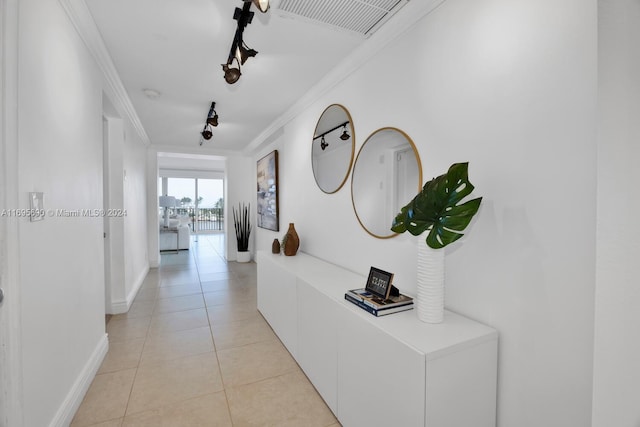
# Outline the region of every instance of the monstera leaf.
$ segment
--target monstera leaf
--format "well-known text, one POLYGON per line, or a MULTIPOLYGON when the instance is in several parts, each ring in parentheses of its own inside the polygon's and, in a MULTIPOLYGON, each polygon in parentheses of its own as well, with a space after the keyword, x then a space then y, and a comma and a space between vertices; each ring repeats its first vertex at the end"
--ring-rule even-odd
POLYGON ((404 207, 394 220, 391 230, 397 233, 408 231, 413 235, 419 235, 428 230, 426 242, 429 247, 436 249, 442 248, 464 236, 461 232, 466 228, 479 208, 482 197, 458 204, 473 191, 474 187, 468 180, 468 163, 456 163, 451 166, 447 173, 428 181, 412 201, 404 207))

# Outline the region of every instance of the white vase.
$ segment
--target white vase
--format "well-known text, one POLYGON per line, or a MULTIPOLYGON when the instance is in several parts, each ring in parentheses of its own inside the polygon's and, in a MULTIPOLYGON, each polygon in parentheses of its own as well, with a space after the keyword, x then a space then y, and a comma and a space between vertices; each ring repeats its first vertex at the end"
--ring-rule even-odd
POLYGON ((242 263, 246 263, 250 262, 251 258, 251 252, 249 251, 238 251, 237 254, 237 262, 242 263))
POLYGON ((444 303, 445 253, 444 248, 440 249, 433 249, 426 245, 425 236, 418 236, 417 284, 417 294, 416 303, 417 313, 419 320, 429 323, 442 323, 444 314, 444 303))

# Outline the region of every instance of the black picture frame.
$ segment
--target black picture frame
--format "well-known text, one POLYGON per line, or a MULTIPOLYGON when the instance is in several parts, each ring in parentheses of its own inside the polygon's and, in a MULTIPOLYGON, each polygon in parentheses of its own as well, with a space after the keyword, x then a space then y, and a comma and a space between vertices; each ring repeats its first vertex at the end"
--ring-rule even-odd
POLYGON ((392 286, 392 282, 394 274, 382 270, 371 266, 365 289, 372 294, 377 296, 385 300, 389 298, 392 286))
POLYGON ((274 231, 279 231, 278 202, 278 151, 276 149, 257 161, 257 223, 258 227, 274 231))

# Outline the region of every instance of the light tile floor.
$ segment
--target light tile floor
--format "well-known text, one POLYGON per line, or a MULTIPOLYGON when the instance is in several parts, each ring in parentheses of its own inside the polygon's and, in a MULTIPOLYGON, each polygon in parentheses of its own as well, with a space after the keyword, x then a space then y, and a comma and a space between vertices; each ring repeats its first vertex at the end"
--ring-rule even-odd
POLYGON ((198 236, 188 251, 162 254, 161 267, 150 271, 128 313, 112 316, 107 324, 109 351, 72 422, 72 427, 93 426, 109 427, 134 426, 201 427, 210 426, 339 427, 338 422, 256 308, 256 264, 226 263, 223 255, 223 235, 198 236))

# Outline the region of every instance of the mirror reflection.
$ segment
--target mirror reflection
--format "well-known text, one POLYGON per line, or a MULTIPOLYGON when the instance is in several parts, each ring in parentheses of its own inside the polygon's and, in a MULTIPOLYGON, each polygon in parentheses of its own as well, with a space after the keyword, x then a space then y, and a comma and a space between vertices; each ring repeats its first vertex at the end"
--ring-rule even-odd
POLYGON ((351 169, 353 159, 355 143, 355 134, 352 119, 347 109, 339 104, 333 104, 326 108, 317 123, 312 142, 312 168, 317 185, 324 193, 335 193, 344 185, 351 169))
POLYGON ((368 233, 379 238, 389 238, 397 235, 390 230, 394 216, 421 190, 422 176, 422 171, 420 159, 416 148, 412 140, 401 130, 394 128, 382 128, 373 133, 365 142, 359 152, 354 165, 352 180, 352 200, 355 212, 359 222, 368 233))

